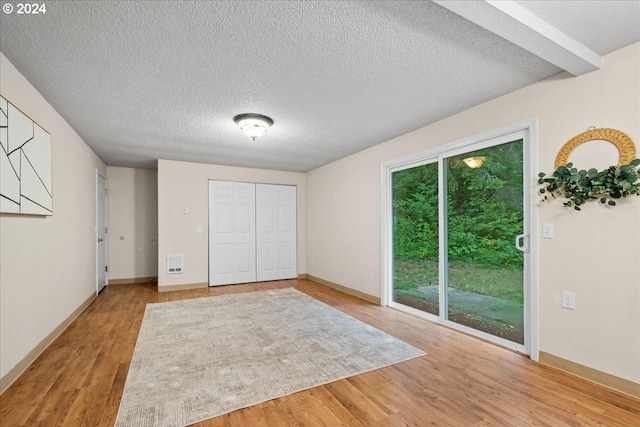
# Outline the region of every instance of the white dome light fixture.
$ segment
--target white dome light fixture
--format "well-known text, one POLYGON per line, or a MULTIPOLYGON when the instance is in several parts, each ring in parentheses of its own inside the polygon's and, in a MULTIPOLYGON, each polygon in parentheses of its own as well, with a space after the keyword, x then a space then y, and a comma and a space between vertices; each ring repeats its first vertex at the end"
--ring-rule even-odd
POLYGON ((260 136, 265 133, 270 126, 274 123, 272 119, 264 115, 249 113, 237 115, 233 118, 234 122, 241 128, 244 133, 254 141, 260 136))

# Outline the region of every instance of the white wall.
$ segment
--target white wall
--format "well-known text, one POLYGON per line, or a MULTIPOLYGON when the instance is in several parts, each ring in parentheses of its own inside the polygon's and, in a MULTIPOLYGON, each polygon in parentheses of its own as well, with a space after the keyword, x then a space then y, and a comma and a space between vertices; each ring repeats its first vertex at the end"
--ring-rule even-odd
MULTIPOLYGON (((381 245, 381 163, 449 143, 534 117, 539 117, 538 163, 540 170, 553 172, 555 155, 565 142, 591 126, 616 128, 628 134, 640 150, 640 42, 604 57, 604 69, 576 78, 563 74, 504 96, 310 172, 307 176, 307 273, 376 296, 380 296, 381 245), (376 281, 368 281, 368 272, 376 272, 376 281)), ((631 197, 612 209, 590 204, 580 212, 565 210, 558 200, 538 207, 539 223, 554 223, 555 239, 541 240, 537 229, 534 233, 539 240, 540 349, 545 352, 630 381, 640 382, 640 198, 631 197), (575 292, 577 309, 573 311, 560 309, 560 294, 563 289, 575 292)), ((600 166, 597 149, 582 167, 600 166)))
POLYGON ((208 180, 221 180, 293 185, 297 185, 297 224, 298 274, 305 274, 306 261, 306 176, 302 173, 213 165, 165 160, 158 160, 158 223, 159 229, 158 286, 202 284, 208 282, 208 180), (166 256, 170 253, 184 253, 184 274, 166 274, 166 256), (195 232, 198 226, 202 226, 204 231, 200 233, 195 232), (189 208, 189 214, 184 213, 185 206, 189 208))
POLYGON ((158 263, 158 219, 157 170, 151 170, 127 168, 107 166, 108 192, 109 280, 140 278, 157 277, 158 263))
POLYGON ((5 57, 0 53, 0 93, 52 135, 53 216, 47 217, 0 214, 0 376, 4 377, 19 362, 96 291, 96 168, 105 173, 105 165, 65 121, 5 57))

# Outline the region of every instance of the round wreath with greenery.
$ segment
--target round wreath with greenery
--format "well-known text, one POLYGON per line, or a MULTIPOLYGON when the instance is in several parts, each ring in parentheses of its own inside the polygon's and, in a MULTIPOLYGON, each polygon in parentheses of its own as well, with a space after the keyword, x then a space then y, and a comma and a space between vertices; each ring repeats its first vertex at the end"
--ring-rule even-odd
POLYGON ((570 163, 560 166, 549 176, 543 172, 539 173, 538 183, 544 187, 539 190, 543 197, 543 201, 548 200, 550 195, 554 198, 560 196, 568 199, 563 205, 579 211, 586 201, 592 199, 599 199, 601 204, 616 206, 616 200, 634 194, 640 197, 640 159, 636 159, 627 164, 616 166, 611 166, 601 172, 593 168, 588 170, 579 170, 570 163))

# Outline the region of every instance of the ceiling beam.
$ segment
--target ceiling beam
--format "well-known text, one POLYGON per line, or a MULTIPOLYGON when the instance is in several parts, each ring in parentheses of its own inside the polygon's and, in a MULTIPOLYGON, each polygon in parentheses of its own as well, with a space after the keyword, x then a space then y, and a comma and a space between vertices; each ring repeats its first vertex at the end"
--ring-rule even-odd
POLYGON ((432 0, 437 4, 488 30, 514 44, 534 54, 544 60, 576 76, 600 69, 602 62, 602 57, 529 11, 515 1, 508 0, 453 1, 449 0, 432 0))

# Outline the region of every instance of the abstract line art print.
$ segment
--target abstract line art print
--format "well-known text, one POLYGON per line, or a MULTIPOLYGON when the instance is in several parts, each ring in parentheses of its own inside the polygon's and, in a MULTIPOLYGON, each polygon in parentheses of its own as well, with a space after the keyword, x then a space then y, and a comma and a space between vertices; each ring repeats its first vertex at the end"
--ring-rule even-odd
POLYGON ((51 135, 12 104, 0 96, 0 212, 5 213, 40 215, 53 215, 53 208, 51 162, 51 135))

